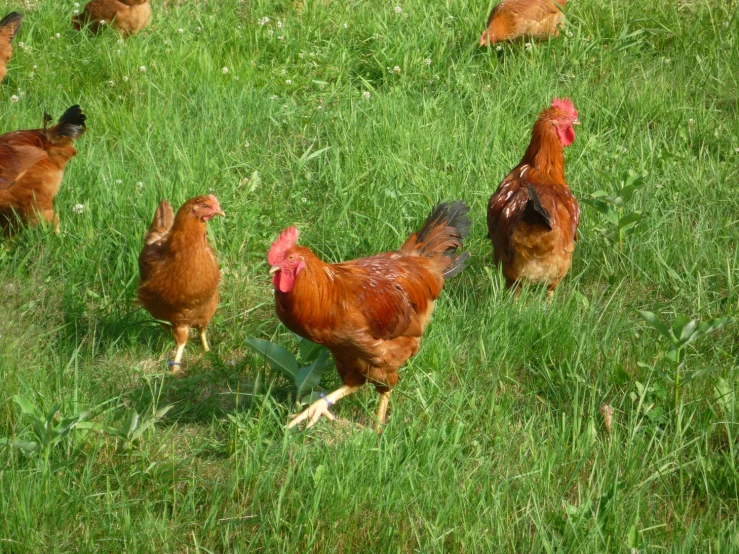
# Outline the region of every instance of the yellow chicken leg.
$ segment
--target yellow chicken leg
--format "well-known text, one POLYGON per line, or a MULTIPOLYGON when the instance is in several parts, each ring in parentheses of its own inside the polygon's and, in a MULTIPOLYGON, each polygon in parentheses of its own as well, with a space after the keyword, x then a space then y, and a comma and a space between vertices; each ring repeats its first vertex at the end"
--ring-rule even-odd
POLYGON ((204 328, 200 333, 200 336, 203 349, 205 352, 209 352, 210 350, 207 340, 206 336, 206 332, 204 328))
POLYGON ((175 359, 169 362, 170 370, 170 374, 174 375, 180 372, 181 368, 181 362, 188 335, 188 327, 183 328, 179 327, 173 329, 173 335, 177 344, 175 359))
POLYGON ((387 410, 389 402, 390 394, 390 390, 380 394, 380 399, 377 413, 376 417, 377 421, 377 429, 378 433, 381 432, 381 428, 386 422, 387 410))
POLYGON ((313 403, 304 411, 291 416, 291 420, 288 425, 288 429, 292 428, 306 419, 310 419, 305 429, 312 427, 323 415, 330 420, 335 420, 335 416, 329 411, 329 407, 335 403, 340 399, 357 391, 361 387, 357 386, 347 386, 345 385, 340 388, 321 398, 313 403))

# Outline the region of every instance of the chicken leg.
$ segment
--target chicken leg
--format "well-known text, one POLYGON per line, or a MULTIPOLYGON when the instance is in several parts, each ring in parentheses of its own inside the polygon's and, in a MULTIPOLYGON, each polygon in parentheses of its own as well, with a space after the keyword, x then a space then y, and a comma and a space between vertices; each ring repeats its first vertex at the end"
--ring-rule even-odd
POLYGON ((336 419, 334 415, 329 411, 329 407, 335 403, 340 399, 357 391, 361 386, 349 386, 345 385, 323 397, 311 404, 307 409, 300 413, 292 415, 288 428, 289 429, 297 425, 306 419, 310 419, 306 427, 306 429, 311 427, 323 416, 332 421, 336 419))
POLYGON ((203 349, 205 352, 209 352, 210 350, 207 340, 206 336, 206 332, 203 328, 200 332, 200 336, 203 349))
POLYGON ((381 393, 380 398, 378 409, 376 417, 377 423, 376 431, 380 434, 382 426, 386 424, 387 411, 390 395, 390 390, 385 392, 381 393))
POLYGON ((173 336, 177 344, 175 359, 169 362, 170 370, 170 374, 174 375, 180 372, 181 368, 181 362, 184 350, 188 337, 188 328, 177 327, 173 329, 173 336))

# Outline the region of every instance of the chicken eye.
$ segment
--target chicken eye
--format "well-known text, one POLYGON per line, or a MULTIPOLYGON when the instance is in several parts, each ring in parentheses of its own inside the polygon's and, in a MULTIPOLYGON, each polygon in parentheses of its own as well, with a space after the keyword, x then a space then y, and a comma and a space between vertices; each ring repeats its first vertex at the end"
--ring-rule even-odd
POLYGON ((202 204, 202 207, 207 209, 208 208, 209 208, 208 204, 204 204, 206 203, 202 204))
POLYGON ((291 260, 293 260, 295 256, 293 255, 295 254, 290 254, 292 255, 289 255, 288 259, 291 260))

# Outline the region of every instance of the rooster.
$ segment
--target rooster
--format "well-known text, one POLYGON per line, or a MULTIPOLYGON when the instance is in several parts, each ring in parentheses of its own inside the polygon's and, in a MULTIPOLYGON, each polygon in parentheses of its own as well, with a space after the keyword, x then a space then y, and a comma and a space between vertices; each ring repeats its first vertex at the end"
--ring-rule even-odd
POLYGON ((501 264, 508 287, 525 282, 547 284, 550 295, 569 270, 575 245, 580 209, 565 180, 564 169, 564 148, 573 143, 575 138, 573 125, 579 124, 578 113, 571 101, 566 99, 554 99, 551 106, 540 113, 534 126, 530 143, 521 162, 507 175, 489 201, 487 217, 488 228, 494 251, 494 261, 501 264))
POLYGON ((59 189, 67 162, 76 155, 76 150, 72 143, 86 132, 86 117, 76 104, 69 108, 62 116, 57 125, 46 128, 52 117, 44 113, 44 125, 43 129, 14 131, 0 136, 0 227, 7 235, 14 231, 16 218, 28 225, 35 225, 40 219, 53 224, 55 232, 59 233, 59 219, 53 208, 53 200, 59 189))
POLYGON ((175 216, 171 206, 167 200, 162 200, 155 212, 154 218, 144 238, 144 246, 139 257, 140 280, 137 292, 138 301, 158 320, 169 323, 177 346, 174 360, 169 362, 172 374, 178 373, 190 328, 194 327, 199 331, 203 349, 209 351, 206 335, 206 327, 216 311, 219 301, 218 287, 220 278, 220 272, 215 255, 207 240, 206 223, 216 215, 225 215, 214 195, 193 197, 182 205, 175 216))
POLYGON ((480 46, 485 46, 502 41, 509 41, 521 38, 533 38, 542 39, 558 35, 559 29, 564 23, 564 15, 561 10, 566 4, 568 0, 503 0, 494 7, 488 19, 487 26, 480 39, 480 46))
POLYGON ((293 332, 314 342, 325 345, 332 353, 343 386, 313 403, 303 413, 293 415, 289 428, 307 419, 309 428, 323 416, 335 420, 329 408, 341 398, 355 392, 367 381, 381 394, 377 415, 378 430, 385 424, 390 390, 398 382, 398 369, 418 351, 423 333, 446 280, 462 272, 470 253, 458 253, 470 229, 469 208, 460 201, 452 203, 441 203, 435 207, 418 233, 411 234, 399 250, 342 263, 330 264, 322 261, 307 247, 297 245, 298 230, 292 226, 282 232, 269 250, 268 261, 275 291, 276 312, 281 321, 293 332))
POLYGON ((13 50, 12 45, 12 41, 18 32, 21 26, 23 15, 17 12, 11 12, 0 21, 0 83, 6 75, 6 65, 11 58, 13 50))
POLYGON ((92 0, 85 7, 81 13, 73 16, 73 25, 76 30, 80 30, 89 23, 89 29, 93 32, 98 32, 101 27, 109 24, 120 33, 126 35, 132 35, 137 33, 148 26, 151 22, 152 12, 149 0, 92 0))

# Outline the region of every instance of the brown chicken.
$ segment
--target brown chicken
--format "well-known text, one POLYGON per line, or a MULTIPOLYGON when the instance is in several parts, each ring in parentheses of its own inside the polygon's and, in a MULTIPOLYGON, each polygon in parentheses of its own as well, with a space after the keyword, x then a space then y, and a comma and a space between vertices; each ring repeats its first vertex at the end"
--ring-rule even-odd
POLYGON ((14 131, 0 136, 0 228, 7 234, 11 234, 16 228, 15 222, 19 220, 28 225, 36 225, 41 219, 53 224, 55 232, 59 232, 59 219, 53 208, 53 200, 59 189, 67 162, 77 154, 72 142, 84 134, 86 117, 81 111, 79 105, 74 105, 63 114, 56 126, 46 128, 52 117, 44 113, 44 125, 43 129, 14 131))
POLYGON ((0 83, 6 75, 6 65, 11 58, 13 50, 12 45, 12 41, 18 32, 21 26, 23 15, 17 12, 11 12, 0 21, 0 83))
POLYGON ((136 34, 150 24, 152 15, 151 5, 148 0, 92 0, 85 7, 81 13, 73 16, 73 25, 76 30, 80 30, 87 24, 92 32, 97 32, 106 25, 112 25, 120 34, 131 35, 136 34))
POLYGON ((333 420, 329 407, 341 398, 354 392, 367 382, 372 383, 381 396, 377 416, 378 426, 385 423, 390 390, 398 381, 398 369, 418 351, 424 330, 431 317, 435 303, 447 279, 463 271, 469 253, 457 253, 470 229, 469 208, 461 202, 437 204, 418 233, 411 234, 398 251, 336 264, 325 263, 306 247, 296 245, 299 233, 295 227, 288 227, 271 246, 268 256, 275 294, 277 316, 291 331, 314 342, 325 345, 331 352, 344 385, 310 405, 305 411, 292 417, 289 428, 309 418, 309 428, 323 415, 333 420))
POLYGON ((507 175, 489 201, 487 216, 489 235, 493 245, 495 263, 501 263, 508 287, 524 282, 547 284, 550 295, 570 268, 580 214, 579 205, 565 181, 563 149, 575 141, 574 125, 579 124, 577 111, 569 99, 554 99, 551 107, 540 113, 534 126, 530 143, 521 162, 507 175))
POLYGON ((162 200, 155 212, 154 218, 144 238, 144 247, 139 257, 140 280, 137 292, 138 301, 158 320, 169 323, 177 346, 175 358, 169 364, 173 375, 180 370, 182 357, 190 327, 199 331, 204 351, 209 351, 206 335, 206 327, 216 311, 219 301, 218 289, 220 273, 215 254, 207 241, 206 222, 217 215, 225 215, 221 209, 218 200, 212 195, 191 198, 181 206, 176 215, 167 200, 162 200))
POLYGON ((568 0, 503 0, 494 7, 488 19, 487 26, 480 39, 480 47, 502 41, 509 41, 521 38, 531 38, 542 39, 558 35, 560 27, 564 24, 565 17, 561 10, 566 4, 568 0))

